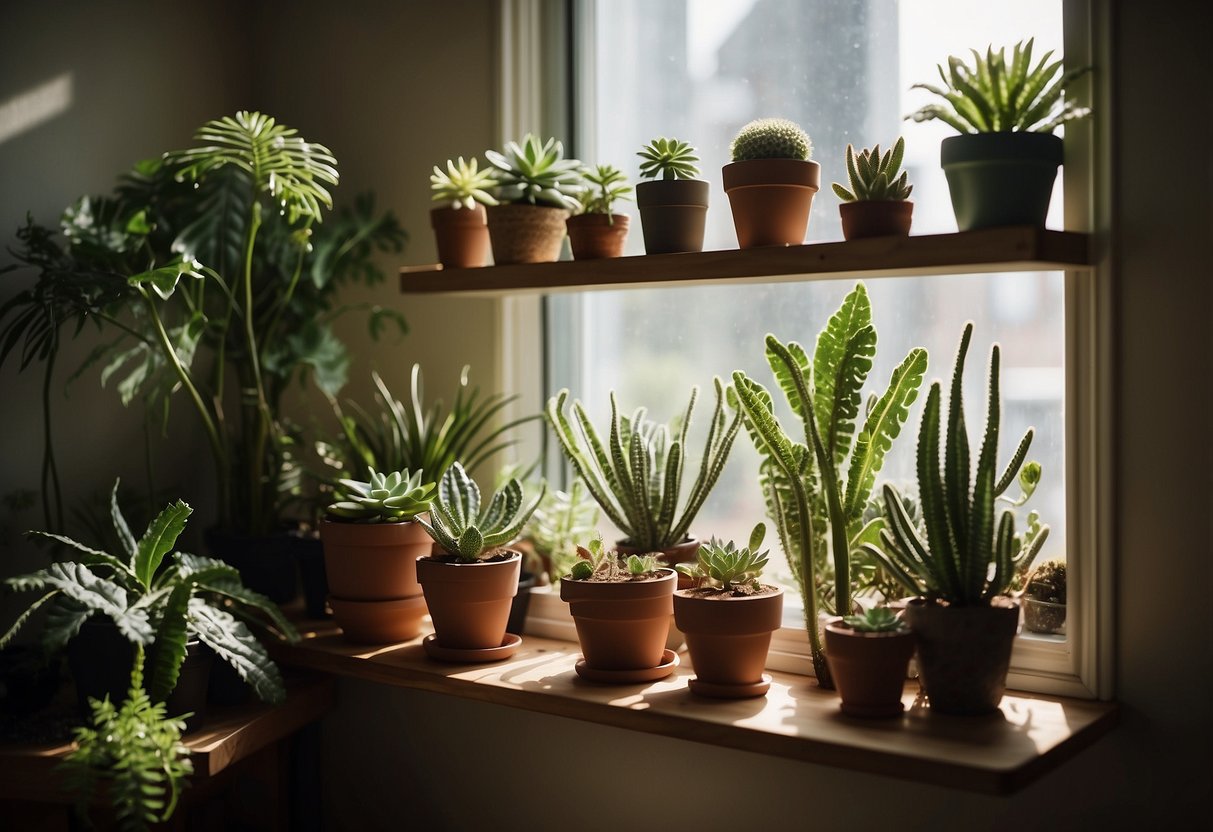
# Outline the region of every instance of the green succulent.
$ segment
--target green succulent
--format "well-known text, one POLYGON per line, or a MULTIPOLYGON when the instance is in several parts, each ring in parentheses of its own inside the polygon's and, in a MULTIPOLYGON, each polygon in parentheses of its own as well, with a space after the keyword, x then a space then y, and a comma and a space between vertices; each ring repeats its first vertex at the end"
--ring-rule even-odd
POLYGON ((344 479, 339 481, 345 492, 345 498, 328 506, 328 515, 336 519, 358 522, 375 523, 409 521, 429 509, 435 489, 434 482, 422 483, 423 471, 419 469, 411 473, 407 469, 387 474, 378 473, 372 468, 369 472, 369 482, 344 479))
POLYGON ((697 150, 688 143, 677 139, 669 139, 660 136, 643 147, 637 154, 644 160, 640 166, 640 177, 647 179, 655 179, 659 177, 664 180, 695 179, 700 175, 700 170, 695 163, 699 161, 697 150))
POLYGON ((626 184, 626 176, 618 169, 610 165, 599 165, 593 168, 587 167, 581 172, 587 186, 579 197, 582 213, 612 215, 615 200, 633 200, 633 188, 626 184))
POLYGON ((625 567, 629 575, 633 577, 639 577, 656 571, 658 569, 656 555, 650 554, 642 555, 632 554, 627 557, 625 563, 625 567))
POLYGON ((481 559, 483 555, 516 539, 542 499, 546 489, 545 485, 536 499, 527 507, 523 508, 523 492, 521 482, 516 478, 510 479, 504 487, 493 495, 487 507, 481 512, 481 491, 459 462, 454 462, 444 475, 439 485, 439 493, 431 508, 430 521, 420 520, 430 536, 448 552, 462 562, 474 562, 481 559))
POLYGON ((461 155, 457 160, 447 160, 446 172, 436 165, 430 178, 432 190, 432 201, 447 203, 451 208, 471 210, 476 203, 495 207, 499 203, 490 191, 496 186, 496 179, 491 168, 479 169, 478 160, 474 157, 467 163, 461 155))
POLYGON ((504 153, 490 150, 484 154, 494 169, 497 182, 494 196, 503 203, 520 203, 576 210, 579 206, 579 195, 584 189, 581 176, 581 163, 575 159, 565 159, 562 142, 550 137, 544 144, 533 134, 526 134, 521 145, 512 141, 507 144, 504 153))
POLYGON ((549 488, 524 530, 524 537, 529 539, 535 552, 547 561, 549 579, 554 583, 571 570, 578 558, 576 541, 592 534, 597 526, 600 510, 588 493, 581 479, 576 478, 567 492, 549 488))
POLYGON ((780 159, 809 160, 812 152, 811 140, 805 131, 794 122, 781 118, 762 118, 750 122, 741 128, 730 145, 730 153, 732 161, 742 161, 762 159, 780 159))
POLYGON ((877 607, 867 610, 864 614, 847 616, 843 618, 843 622, 854 631, 871 633, 906 632, 909 628, 892 610, 886 607, 877 607))
POLYGON ((769 551, 758 552, 767 531, 764 523, 758 523, 752 530, 747 547, 738 549, 732 540, 725 543, 714 538, 699 547, 697 562, 691 566, 679 565, 677 570, 691 577, 729 591, 746 584, 756 589, 760 587, 758 580, 768 561, 769 551))
POLYGON ((580 559, 573 566, 568 577, 574 580, 590 580, 597 576, 604 582, 619 581, 642 577, 657 572, 659 567, 655 554, 630 555, 626 558, 621 558, 618 553, 609 551, 602 540, 601 534, 597 534, 585 547, 576 547, 580 559))
POLYGON ((1062 72, 1063 60, 1050 61, 1053 51, 1048 51, 1032 69, 1031 62, 1034 39, 1015 44, 1009 64, 1003 46, 996 52, 988 46, 985 56, 972 49, 975 64, 971 67, 956 55, 948 57, 948 69, 937 66, 944 87, 916 83, 912 88, 923 89, 944 99, 946 103, 926 105, 908 117, 917 122, 940 119, 962 134, 1015 131, 1050 133, 1063 123, 1089 115, 1091 110, 1063 97, 1064 90, 1071 82, 1092 69, 1089 65, 1062 72))
POLYGON ((848 144, 846 152, 846 163, 850 186, 849 190, 837 182, 832 185, 835 194, 845 202, 868 201, 903 201, 909 198, 914 186, 908 184, 908 172, 900 170, 904 152, 904 139, 899 137, 893 148, 881 154, 879 144, 872 149, 865 149, 856 154, 852 145, 848 144))

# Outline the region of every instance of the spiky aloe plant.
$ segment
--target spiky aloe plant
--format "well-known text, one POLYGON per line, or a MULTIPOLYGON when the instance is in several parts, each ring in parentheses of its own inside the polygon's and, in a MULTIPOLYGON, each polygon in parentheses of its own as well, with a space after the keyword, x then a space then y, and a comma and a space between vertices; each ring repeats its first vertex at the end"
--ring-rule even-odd
POLYGON ((947 419, 947 432, 941 469, 941 383, 933 382, 928 395, 919 434, 917 463, 921 510, 926 531, 925 537, 912 521, 899 493, 890 484, 884 487, 887 527, 881 530, 879 546, 865 543, 865 548, 910 591, 957 606, 988 606, 995 597, 1005 593, 1016 574, 1032 562, 1048 535, 1048 526, 1041 527, 1026 546, 1016 535, 1013 509, 1005 509, 995 524, 995 502, 1017 478, 1035 433, 1030 427, 1022 437, 1008 465, 998 475, 996 458, 1001 424, 999 383, 1000 347, 992 346, 989 365, 986 428, 975 470, 971 466, 962 395, 964 365, 973 330, 971 322, 965 326, 954 366, 947 419))
POLYGON ((696 179, 700 174, 700 170, 696 164, 699 160, 696 148, 684 141, 672 138, 659 137, 654 139, 637 153, 643 160, 639 169, 641 178, 670 180, 685 179, 696 179))
POLYGON ((796 123, 784 118, 762 118, 750 122, 741 128, 730 145, 730 155, 733 162, 762 159, 782 159, 805 160, 810 158, 812 151, 811 141, 807 133, 796 123))
POLYGON ((1009 64, 1003 46, 996 52, 988 46, 985 56, 973 49, 974 64, 971 68, 959 57, 949 55, 947 71, 941 64, 937 66, 944 87, 916 83, 912 88, 923 89, 944 99, 946 103, 926 105, 908 117, 917 122, 940 119, 961 133, 1020 131, 1049 133, 1065 122, 1087 116, 1091 110, 1064 99, 1064 91, 1069 84, 1093 67, 1085 66, 1062 72, 1063 60, 1049 61, 1054 52, 1048 51, 1033 68, 1031 62, 1034 39, 1015 44, 1009 64))
POLYGON ((757 590, 761 587, 758 580, 769 559, 769 551, 759 551, 766 532, 765 524, 759 522, 752 531, 746 547, 738 548, 733 541, 723 542, 713 538, 698 549, 696 563, 690 566, 678 565, 677 570, 696 580, 701 585, 717 586, 730 593, 744 586, 757 590))
POLYGON ((846 159, 850 190, 838 183, 833 183, 832 187, 836 195, 845 202, 866 201, 903 201, 909 198, 914 186, 908 184, 908 172, 900 170, 904 152, 904 139, 900 136, 894 146, 882 155, 878 144, 872 149, 865 149, 856 154, 852 145, 847 144, 846 159))
POLYGON ((659 551, 681 543, 686 538, 689 527, 722 472, 741 423, 740 413, 729 423, 725 416, 723 384, 715 379, 716 402, 697 476, 678 515, 685 461, 687 436, 699 390, 693 387, 688 407, 678 425, 659 425, 645 418, 646 410, 639 407, 630 418, 620 416, 614 390, 610 393, 611 419, 607 444, 599 436, 579 400, 573 403, 572 412, 585 442, 582 446, 563 410, 570 392, 566 389, 548 401, 546 415, 564 452, 607 517, 625 534, 628 545, 647 551, 659 551))
POLYGON ((445 203, 451 208, 472 210, 477 203, 494 207, 498 202, 491 192, 496 183, 492 168, 479 168, 478 160, 474 157, 467 161, 461 156, 456 160, 448 160, 445 171, 436 165, 430 178, 432 190, 432 201, 445 203))
POLYGON ((428 510, 436 487, 433 482, 422 483, 423 473, 420 469, 411 473, 405 470, 384 474, 377 472, 372 468, 369 472, 369 481, 363 482, 345 478, 340 481, 345 493, 345 498, 330 505, 327 510, 330 517, 346 521, 372 523, 409 521, 428 510))
POLYGON ((582 174, 587 186, 579 197, 582 213, 603 214, 611 218, 614 204, 617 200, 633 200, 633 188, 627 184, 627 177, 617 168, 610 165, 599 165, 595 167, 588 167, 583 170, 582 174))
POLYGON ((521 144, 512 141, 507 144, 504 153, 491 150, 485 153, 486 158, 496 171, 497 185, 494 196, 503 203, 520 203, 576 210, 579 204, 578 197, 583 188, 581 176, 581 162, 575 159, 564 159, 563 143, 551 137, 544 144, 533 134, 527 134, 521 144))
POLYGON ((433 539, 461 562, 474 563, 488 553, 515 540, 541 500, 546 489, 545 484, 536 499, 527 507, 523 508, 523 492, 521 482, 516 478, 510 479, 504 487, 493 495, 487 507, 481 512, 481 492, 460 463, 456 462, 449 468, 439 484, 439 493, 431 508, 430 521, 419 520, 433 539))

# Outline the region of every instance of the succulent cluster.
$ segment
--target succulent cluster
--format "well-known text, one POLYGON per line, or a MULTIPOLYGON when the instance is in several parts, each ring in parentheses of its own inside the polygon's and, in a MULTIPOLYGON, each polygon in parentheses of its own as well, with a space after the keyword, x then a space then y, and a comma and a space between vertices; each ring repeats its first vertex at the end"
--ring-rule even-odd
POLYGON ((626 176, 616 167, 609 165, 598 165, 594 167, 587 167, 581 172, 587 186, 579 197, 582 213, 612 215, 614 203, 618 200, 632 200, 633 188, 627 184, 626 176))
POLYGON ((411 473, 407 469, 386 475, 370 469, 368 483, 345 478, 339 481, 345 492, 345 498, 330 505, 326 511, 331 517, 342 520, 371 523, 408 521, 429 509, 435 488, 434 482, 422 483, 423 471, 419 469, 411 473))
POLYGON ((730 154, 733 161, 744 161, 762 159, 782 159, 807 160, 811 156, 812 144, 806 132, 794 122, 781 118, 765 118, 752 121, 741 128, 731 143, 730 154))
POLYGON ((758 523, 752 531, 747 546, 739 549, 732 541, 722 542, 714 538, 699 547, 697 562, 690 566, 678 566, 679 571, 697 580, 701 586, 706 583, 730 592, 746 585, 756 590, 760 588, 758 580, 768 561, 769 551, 758 551, 765 536, 766 529, 764 523, 758 523))
POLYGON ((562 142, 550 137, 544 144, 533 134, 527 134, 521 144, 509 141, 503 153, 490 150, 484 154, 494 169, 497 184, 494 196, 503 203, 520 203, 576 210, 579 206, 579 196, 584 188, 581 176, 581 163, 575 159, 565 159, 562 142))
POLYGON ((887 607, 876 607, 866 611, 861 615, 844 616, 843 623, 856 632, 873 633, 895 633, 906 632, 909 628, 899 616, 887 607))
POLYGON ((696 179, 700 174, 700 170, 696 164, 699 160, 696 149, 687 142, 672 138, 658 137, 643 147, 637 154, 644 160, 640 166, 640 174, 642 178, 671 180, 682 179, 696 179))
POLYGON ((487 507, 481 510, 481 491, 460 463, 456 461, 445 473, 439 485, 438 497, 432 504, 430 521, 419 520, 432 538, 448 552, 462 562, 475 562, 488 553, 515 540, 541 500, 546 486, 529 506, 524 507, 521 482, 516 478, 510 479, 504 487, 493 495, 487 507))
POLYGON ((908 173, 901 170, 904 148, 904 139, 899 137, 894 146, 882 155, 879 145, 856 153, 852 145, 848 144, 846 152, 846 162, 850 188, 846 188, 838 183, 833 183, 833 189, 836 195, 845 202, 866 201, 903 201, 909 198, 914 186, 908 184, 908 173))
POLYGON ((643 578, 658 570, 657 558, 653 554, 641 555, 633 554, 623 559, 616 553, 608 551, 600 534, 588 542, 585 547, 577 546, 579 558, 573 565, 568 577, 574 580, 588 580, 595 579, 606 582, 643 578))
POLYGON ((432 186, 432 201, 444 203, 453 208, 471 210, 476 203, 491 206, 497 205, 499 201, 492 195, 492 189, 497 185, 492 168, 479 168, 478 161, 474 156, 468 162, 461 156, 456 160, 448 160, 445 171, 436 165, 430 179, 432 186))

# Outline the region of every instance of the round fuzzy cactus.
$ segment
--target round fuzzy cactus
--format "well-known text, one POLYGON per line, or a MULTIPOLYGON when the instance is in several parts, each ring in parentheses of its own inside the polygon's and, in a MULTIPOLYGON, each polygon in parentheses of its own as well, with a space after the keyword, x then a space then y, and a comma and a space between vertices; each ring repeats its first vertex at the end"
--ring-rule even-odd
POLYGON ((810 138, 800 126, 790 120, 779 118, 764 118, 752 121, 741 128, 731 144, 730 150, 732 161, 741 161, 763 159, 784 159, 807 160, 811 157, 812 147, 810 138))

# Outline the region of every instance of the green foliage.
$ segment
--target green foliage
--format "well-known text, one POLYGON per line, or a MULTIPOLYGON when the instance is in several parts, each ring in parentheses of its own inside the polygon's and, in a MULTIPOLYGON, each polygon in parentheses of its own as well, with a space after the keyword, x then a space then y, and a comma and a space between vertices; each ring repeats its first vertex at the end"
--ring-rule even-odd
POLYGON ((284 638, 296 640, 297 632, 270 600, 244 587, 236 569, 222 562, 177 551, 168 556, 193 509, 179 500, 163 510, 136 541, 119 507, 117 481, 111 493, 111 520, 122 547, 120 556, 97 550, 66 537, 46 532, 31 532, 74 549, 75 560, 57 563, 33 573, 6 579, 5 584, 16 591, 42 593, 0 639, 0 649, 7 645, 36 609, 49 604, 43 643, 49 649, 60 649, 76 636, 84 622, 95 615, 110 619, 128 640, 140 647, 154 643, 158 646, 156 665, 150 669, 149 692, 154 701, 164 701, 175 687, 189 638, 196 638, 230 663, 264 701, 281 702, 285 693, 280 673, 244 621, 227 612, 227 607, 245 619, 268 625, 284 638))
POLYGON ((1034 569, 1028 579, 1023 595, 1028 598, 1051 603, 1065 604, 1067 595, 1067 567, 1065 561, 1055 559, 1044 562, 1034 569))
POLYGON ((642 148, 638 153, 643 160, 640 166, 640 177, 647 179, 655 179, 659 177, 666 180, 687 179, 696 179, 700 174, 700 170, 696 164, 699 160, 696 148, 681 140, 658 137, 642 148))
POLYGON ((812 145, 809 136, 800 126, 789 120, 781 118, 764 118, 754 120, 743 126, 735 136, 730 146, 730 155, 733 162, 762 159, 782 159, 807 160, 811 157, 812 145))
POLYGON ((516 142, 508 142, 504 153, 490 150, 484 155, 495 170, 497 185, 494 196, 503 203, 520 203, 577 210, 579 204, 578 198, 583 188, 581 177, 581 163, 575 159, 565 159, 562 142, 550 137, 544 144, 533 134, 527 134, 520 145, 516 142))
POLYGON ((625 559, 624 564, 627 572, 631 577, 635 578, 647 575, 657 570, 657 561, 655 555, 650 554, 646 555, 631 554, 625 559))
POLYGON ((345 490, 345 498, 329 506, 327 511, 330 517, 335 519, 369 523, 409 521, 429 509, 436 485, 432 482, 422 484, 422 470, 411 473, 406 469, 385 475, 370 469, 368 483, 344 478, 341 483, 345 490))
POLYGON ((722 542, 713 537, 707 544, 701 545, 697 552, 698 560, 693 566, 678 565, 677 570, 703 584, 718 586, 729 592, 746 584, 754 589, 760 589, 758 580, 768 561, 769 551, 759 551, 766 529, 764 523, 758 523, 752 531, 747 547, 738 549, 733 541, 722 542))
POLYGON ((958 57, 949 56, 947 70, 941 64, 937 67, 944 86, 917 83, 912 87, 923 89, 943 99, 947 103, 927 105, 907 117, 917 122, 940 119, 961 133, 1020 131, 1050 133, 1063 123, 1089 115, 1090 109, 1064 99, 1064 90, 1076 79, 1093 68, 1089 66, 1062 71, 1063 60, 1050 61, 1053 51, 1047 52, 1033 68, 1031 59, 1034 39, 1015 44, 1009 64, 1003 46, 996 52, 989 46, 984 56, 976 50, 970 50, 975 60, 971 67, 958 57))
POLYGON ((655 554, 638 555, 633 554, 623 558, 617 552, 609 551, 605 545, 599 533, 584 547, 577 546, 579 558, 573 565, 566 579, 579 580, 593 580, 601 582, 617 582, 645 579, 656 574, 659 568, 655 554))
POLYGON ((529 506, 524 507, 521 482, 516 478, 510 479, 505 486, 494 494, 482 512, 480 490, 459 462, 455 462, 442 477, 437 498, 432 505, 429 523, 424 519, 419 520, 433 539, 462 562, 473 562, 516 539, 542 499, 546 486, 529 506))
POLYGON ((878 607, 867 610, 863 615, 844 616, 843 621, 848 627, 858 632, 875 633, 898 633, 907 632, 909 628, 892 610, 886 607, 878 607))
POLYGON ((893 148, 881 154, 879 145, 856 154, 852 145, 848 144, 846 152, 846 164, 849 178, 850 190, 837 183, 832 185, 835 194, 845 202, 860 201, 905 201, 910 195, 914 187, 908 184, 908 172, 900 170, 904 152, 904 139, 899 137, 893 148))
POLYGON ((447 207, 456 208, 472 209, 476 203, 491 206, 499 204, 491 192, 497 183, 492 168, 479 169, 477 158, 473 157, 468 162, 461 156, 456 160, 448 160, 445 172, 436 165, 430 178, 432 190, 432 201, 445 203, 447 207))
POLYGON ((964 329, 953 370, 942 469, 940 455, 941 413, 941 383, 933 382, 927 399, 918 440, 918 485, 926 535, 912 522, 900 494, 890 485, 885 485, 886 526, 880 532, 880 545, 865 544, 865 548, 910 591, 957 606, 985 606, 1010 587, 1015 575, 1028 567, 1048 536, 1048 526, 1037 528, 1027 543, 1015 533, 1014 511, 1005 509, 995 524, 995 502, 1020 472, 1033 437, 1033 429, 1026 431, 1006 468, 998 475, 996 460, 1000 428, 999 345, 992 346, 989 368, 986 428, 975 470, 972 466, 962 395, 964 365, 973 330, 971 322, 964 329))
POLYGON ((626 176, 619 169, 609 165, 599 165, 595 167, 587 167, 582 170, 582 175, 587 185, 579 197, 582 213, 613 215, 614 203, 618 200, 631 200, 633 196, 633 188, 627 184, 626 176))
POLYGON ((587 538, 598 526, 599 508, 589 495, 583 481, 577 477, 573 482, 568 492, 548 488, 523 532, 523 536, 529 540, 536 554, 546 561, 550 582, 554 583, 571 570, 578 558, 576 541, 587 538))
POLYGON ((722 472, 741 423, 740 413, 729 423, 724 412, 723 384, 715 379, 716 402, 697 475, 678 514, 685 462, 687 436, 699 390, 693 387, 687 409, 679 422, 661 426, 645 418, 646 410, 639 407, 630 418, 620 416, 613 390, 610 395, 611 417, 607 442, 603 442, 579 400, 571 408, 580 431, 580 439, 575 433, 563 409, 570 393, 566 388, 547 402, 546 416, 564 452, 602 510, 625 536, 628 545, 648 551, 661 551, 685 540, 689 527, 722 472))

